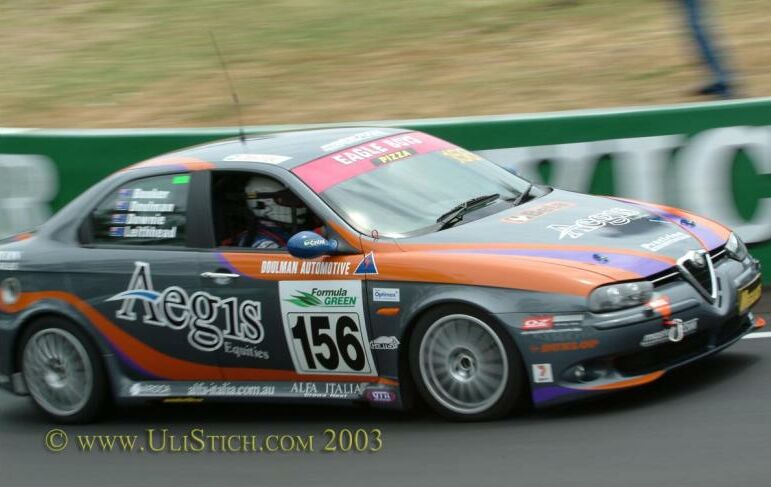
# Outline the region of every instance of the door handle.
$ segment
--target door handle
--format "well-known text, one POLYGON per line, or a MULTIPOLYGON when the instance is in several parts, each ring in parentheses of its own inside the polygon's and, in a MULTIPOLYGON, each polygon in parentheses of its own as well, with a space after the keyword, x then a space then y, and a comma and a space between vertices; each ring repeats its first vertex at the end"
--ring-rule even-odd
POLYGON ((199 275, 203 278, 212 279, 235 279, 241 276, 238 274, 229 273, 209 272, 205 272, 199 275))

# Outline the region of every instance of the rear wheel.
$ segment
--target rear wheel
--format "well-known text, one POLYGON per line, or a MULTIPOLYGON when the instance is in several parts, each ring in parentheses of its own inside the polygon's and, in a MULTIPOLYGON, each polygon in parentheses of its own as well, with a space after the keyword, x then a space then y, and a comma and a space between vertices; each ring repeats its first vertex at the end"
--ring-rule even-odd
POLYGON ((410 363, 416 385, 423 398, 436 412, 449 419, 465 421, 491 420, 505 416, 522 401, 524 379, 519 355, 508 336, 501 330, 499 325, 475 310, 462 306, 447 306, 430 311, 420 319, 410 342, 410 363))
POLYGON ((37 406, 56 421, 64 423, 79 423, 91 421, 100 413, 106 397, 106 378, 101 360, 90 340, 77 327, 62 319, 48 318, 34 324, 26 331, 21 351, 21 369, 30 394, 37 406))

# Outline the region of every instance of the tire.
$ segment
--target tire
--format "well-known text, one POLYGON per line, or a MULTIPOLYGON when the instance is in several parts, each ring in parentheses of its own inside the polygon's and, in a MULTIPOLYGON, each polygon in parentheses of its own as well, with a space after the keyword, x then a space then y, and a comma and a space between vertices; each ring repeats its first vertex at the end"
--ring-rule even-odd
POLYGON ((454 421, 485 421, 503 418, 525 403, 527 381, 520 355, 512 341, 499 324, 484 314, 470 307, 459 305, 449 305, 432 309, 419 319, 409 342, 410 367, 415 385, 421 397, 437 414, 454 421))
POLYGON ((86 423, 94 420, 101 414, 106 403, 108 389, 104 366, 100 356, 92 342, 78 327, 66 320, 54 317, 48 317, 35 322, 28 327, 23 336, 19 353, 19 364, 31 397, 40 410, 56 422, 64 424, 86 423))

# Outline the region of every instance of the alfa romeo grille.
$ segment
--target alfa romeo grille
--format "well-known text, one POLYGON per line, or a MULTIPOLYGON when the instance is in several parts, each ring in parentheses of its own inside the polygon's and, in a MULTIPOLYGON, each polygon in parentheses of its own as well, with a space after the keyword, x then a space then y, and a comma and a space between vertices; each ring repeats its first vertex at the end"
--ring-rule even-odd
POLYGON ((685 279, 710 302, 714 302, 717 297, 717 284, 712 259, 709 253, 703 249, 696 251, 690 251, 678 260, 678 268, 685 279))

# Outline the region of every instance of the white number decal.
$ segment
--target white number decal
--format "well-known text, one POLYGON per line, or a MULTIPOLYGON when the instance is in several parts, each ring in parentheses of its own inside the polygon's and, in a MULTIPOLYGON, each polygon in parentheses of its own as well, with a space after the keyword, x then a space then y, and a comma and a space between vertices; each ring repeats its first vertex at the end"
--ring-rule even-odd
POLYGON ((362 302, 362 283, 358 281, 281 281, 279 286, 282 314, 286 337, 295 370, 305 374, 334 374, 377 375, 370 349, 362 302))

